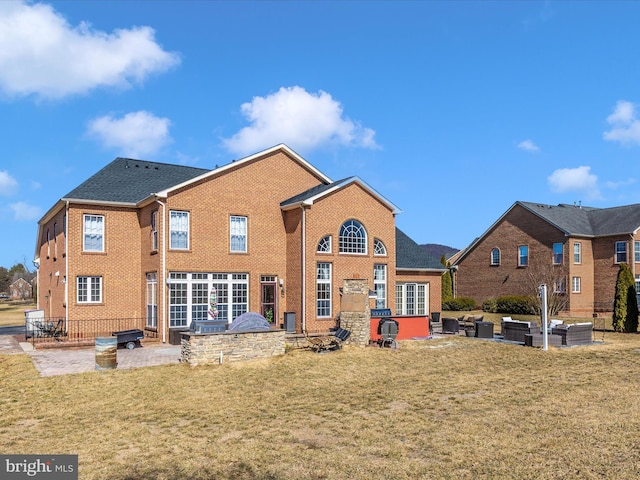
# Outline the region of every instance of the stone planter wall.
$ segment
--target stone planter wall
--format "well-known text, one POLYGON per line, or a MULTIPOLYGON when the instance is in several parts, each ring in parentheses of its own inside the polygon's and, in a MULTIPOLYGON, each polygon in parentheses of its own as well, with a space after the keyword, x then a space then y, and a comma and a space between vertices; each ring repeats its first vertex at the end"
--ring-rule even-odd
POLYGON ((235 332, 226 332, 206 334, 197 334, 189 332, 182 332, 181 349, 181 362, 191 365, 203 365, 218 364, 226 362, 232 362, 271 357, 277 355, 283 355, 285 351, 285 330, 269 330, 267 331, 235 332))

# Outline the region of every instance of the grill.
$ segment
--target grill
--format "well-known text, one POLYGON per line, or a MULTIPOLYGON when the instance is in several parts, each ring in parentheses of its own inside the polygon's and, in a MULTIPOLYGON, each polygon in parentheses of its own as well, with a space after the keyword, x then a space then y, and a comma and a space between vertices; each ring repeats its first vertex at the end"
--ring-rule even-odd
POLYGON ((380 319, 378 324, 378 328, 377 332, 381 337, 377 342, 380 347, 391 347, 398 348, 398 345, 396 341, 399 329, 397 321, 391 318, 386 317, 380 319))

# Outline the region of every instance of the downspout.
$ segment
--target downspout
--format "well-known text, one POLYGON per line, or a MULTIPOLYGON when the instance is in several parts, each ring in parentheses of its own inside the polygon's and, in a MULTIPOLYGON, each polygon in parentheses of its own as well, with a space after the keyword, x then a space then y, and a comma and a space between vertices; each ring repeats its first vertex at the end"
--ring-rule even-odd
POLYGON ((302 213, 302 218, 301 222, 302 228, 302 249, 301 253, 302 259, 302 263, 301 267, 302 273, 302 280, 301 284, 302 294, 301 292, 302 300, 302 312, 301 314, 302 332, 306 333, 306 265, 306 234, 305 213, 305 209, 304 205, 301 205, 302 213))
POLYGON ((68 328, 69 322, 69 313, 68 282, 70 281, 69 274, 69 265, 68 242, 68 233, 69 211, 69 202, 67 199, 65 209, 65 216, 66 220, 64 223, 64 236, 65 242, 64 248, 65 254, 65 289, 64 293, 65 311, 65 322, 66 328, 68 328))
POLYGON ((166 275, 166 245, 165 241, 166 227, 166 213, 165 204, 156 198, 156 202, 162 207, 162 246, 161 250, 162 262, 162 269, 161 278, 158 279, 158 285, 162 285, 162 343, 166 343, 167 312, 167 298, 166 300, 168 284, 165 279, 166 275))

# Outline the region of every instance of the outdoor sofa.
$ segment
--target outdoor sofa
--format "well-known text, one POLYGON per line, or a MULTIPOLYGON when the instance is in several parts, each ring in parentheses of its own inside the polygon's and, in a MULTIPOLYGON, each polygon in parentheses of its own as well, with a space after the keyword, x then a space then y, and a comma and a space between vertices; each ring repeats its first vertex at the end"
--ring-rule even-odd
POLYGON ((552 330, 552 334, 559 335, 562 337, 562 346, 589 345, 593 343, 592 337, 593 325, 590 321, 585 323, 580 323, 555 326, 552 330))
POLYGON ((525 335, 540 333, 540 327, 534 322, 514 320, 510 317, 502 317, 501 330, 504 340, 513 341, 525 344, 525 335))

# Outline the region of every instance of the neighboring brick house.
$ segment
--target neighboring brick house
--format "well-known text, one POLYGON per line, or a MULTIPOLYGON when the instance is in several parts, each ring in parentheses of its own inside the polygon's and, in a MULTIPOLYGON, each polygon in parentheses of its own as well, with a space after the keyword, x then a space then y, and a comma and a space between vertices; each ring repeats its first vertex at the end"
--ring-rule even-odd
POLYGON ((9 285, 10 298, 14 300, 21 300, 28 299, 32 298, 33 294, 33 287, 28 281, 23 278, 19 278, 9 285))
POLYGON ((629 265, 636 281, 636 290, 640 285, 640 204, 608 208, 599 208, 562 204, 555 206, 517 201, 483 234, 457 256, 453 263, 455 296, 473 297, 480 304, 487 299, 510 294, 531 294, 531 278, 542 272, 555 272, 553 284, 547 286, 568 296, 568 306, 565 314, 578 317, 590 316, 596 312, 608 313, 612 311, 619 264, 624 262, 629 265))
POLYGON ((285 312, 294 312, 296 331, 325 331, 334 325, 340 306, 340 289, 345 279, 368 279, 377 307, 384 306, 402 314, 425 315, 440 308, 440 280, 443 267, 435 260, 408 251, 420 248, 394 226, 398 208, 356 176, 334 182, 285 145, 280 145, 211 170, 121 158, 115 160, 57 202, 39 222, 36 252, 38 268, 38 305, 48 318, 82 319, 143 318, 146 329, 155 330, 166 341, 171 331, 188 327, 192 320, 206 319, 211 287, 217 290, 218 318, 230 321, 245 311, 257 311, 281 327, 285 312))

